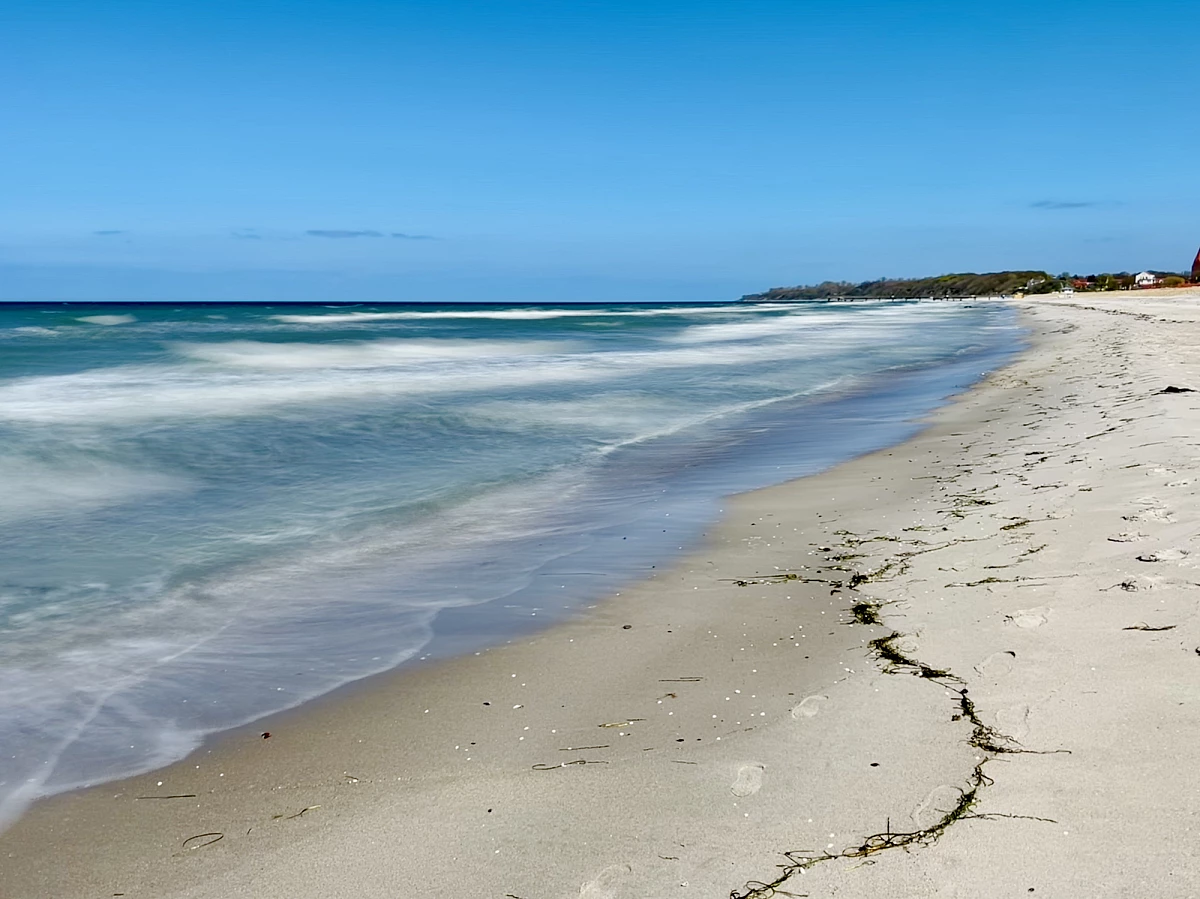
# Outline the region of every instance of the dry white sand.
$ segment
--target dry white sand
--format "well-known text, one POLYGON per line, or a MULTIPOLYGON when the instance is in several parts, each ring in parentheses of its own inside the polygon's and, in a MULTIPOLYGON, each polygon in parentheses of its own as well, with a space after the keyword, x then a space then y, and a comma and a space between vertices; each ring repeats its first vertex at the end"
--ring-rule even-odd
POLYGON ((233 735, 165 771, 42 802, 0 839, 1 897, 469 897, 575 899, 769 895, 753 885, 787 876, 779 890, 812 897, 1197 896, 1200 883, 1194 840, 1200 821, 1200 539, 1200 393, 1160 392, 1168 386, 1200 388, 1200 300, 1124 295, 1030 300, 1025 306, 1035 345, 1021 359, 947 407, 917 439, 804 480, 735 498, 703 549, 573 621, 511 646, 385 678, 233 735), (901 661, 881 660, 872 639, 899 653, 901 661))

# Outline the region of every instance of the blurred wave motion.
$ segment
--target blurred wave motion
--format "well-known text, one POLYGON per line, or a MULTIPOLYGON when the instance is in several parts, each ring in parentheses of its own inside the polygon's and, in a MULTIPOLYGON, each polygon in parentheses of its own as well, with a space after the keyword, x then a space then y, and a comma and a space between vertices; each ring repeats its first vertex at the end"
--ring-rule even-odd
POLYGON ((1011 312, 1001 303, 911 303, 861 305, 463 306, 0 306, 0 766, 0 827, 36 797, 149 769, 180 758, 213 732, 234 727, 415 658, 479 648, 563 615, 694 543, 727 494, 798 477, 905 437, 919 416, 1005 359, 1020 339, 1011 312))

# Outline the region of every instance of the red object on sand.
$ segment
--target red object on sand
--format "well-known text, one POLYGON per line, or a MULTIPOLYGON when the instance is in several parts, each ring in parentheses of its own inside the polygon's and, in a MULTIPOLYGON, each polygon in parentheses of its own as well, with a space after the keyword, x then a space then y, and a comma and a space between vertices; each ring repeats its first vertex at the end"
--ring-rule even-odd
POLYGON ((1196 257, 1192 265, 1191 273, 1193 280, 1200 280, 1200 250, 1198 250, 1196 257))

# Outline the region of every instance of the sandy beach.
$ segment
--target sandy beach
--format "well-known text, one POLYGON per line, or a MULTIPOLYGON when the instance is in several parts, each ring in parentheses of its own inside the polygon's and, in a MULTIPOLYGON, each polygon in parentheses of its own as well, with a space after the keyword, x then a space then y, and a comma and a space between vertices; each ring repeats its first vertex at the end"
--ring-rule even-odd
POLYGON ((1026 354, 938 412, 917 438, 810 478, 732 498, 700 549, 566 623, 503 647, 378 678, 225 736, 169 769, 40 802, 0 838, 0 898, 95 897, 488 897, 492 899, 612 899, 792 895, 855 897, 1198 896, 1200 865, 1191 846, 1200 821, 1200 589, 1200 372, 1200 290, 1020 300, 1031 343, 1026 354))

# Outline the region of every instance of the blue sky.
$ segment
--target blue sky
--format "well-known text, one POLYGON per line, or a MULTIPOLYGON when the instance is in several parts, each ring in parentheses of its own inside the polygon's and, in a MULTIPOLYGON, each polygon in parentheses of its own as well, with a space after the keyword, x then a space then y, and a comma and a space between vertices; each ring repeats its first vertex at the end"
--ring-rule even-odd
POLYGON ((1027 267, 1053 270, 1184 269, 1200 244, 1199 4, 1195 0, 975 2, 793 0, 590 2, 252 0, 166 3, 125 0, 6 0, 0 17, 0 299, 522 300, 722 300, 783 283, 1027 267))

